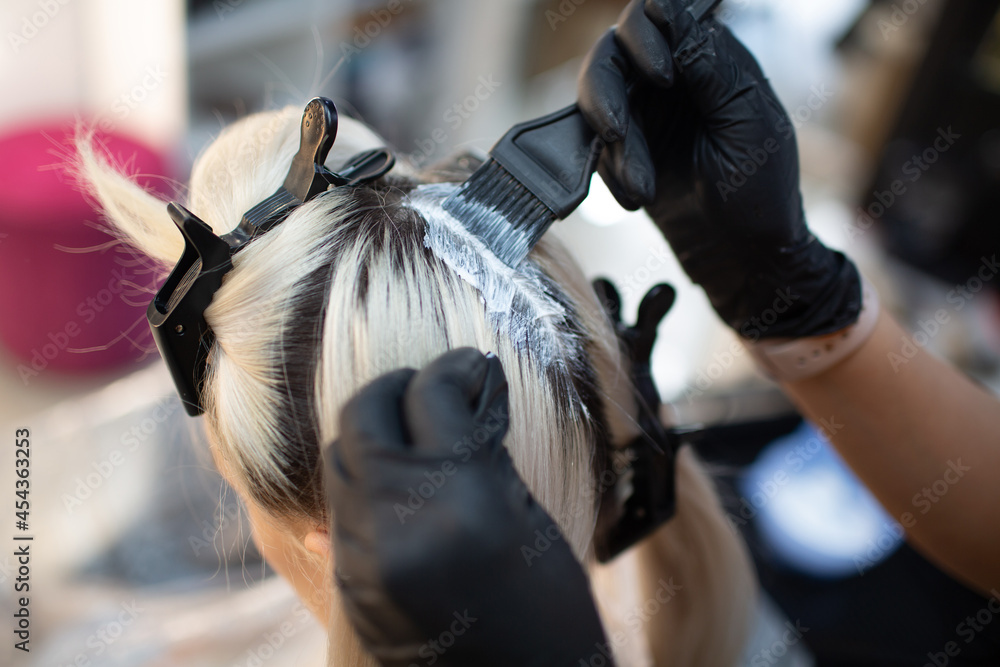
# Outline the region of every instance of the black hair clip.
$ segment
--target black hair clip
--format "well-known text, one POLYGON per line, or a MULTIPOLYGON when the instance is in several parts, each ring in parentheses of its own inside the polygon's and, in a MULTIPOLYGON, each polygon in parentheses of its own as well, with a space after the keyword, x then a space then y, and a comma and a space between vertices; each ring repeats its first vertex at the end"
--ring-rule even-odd
POLYGON ((630 327, 621 323, 621 299, 615 287, 608 280, 598 279, 594 287, 632 363, 631 377, 638 394, 638 425, 642 432, 625 449, 612 467, 613 478, 610 484, 602 484, 602 494, 594 540, 596 557, 602 562, 607 562, 645 537, 673 517, 676 509, 675 484, 675 456, 681 442, 678 432, 664 427, 659 416, 661 401, 651 374, 650 359, 659 323, 674 304, 676 293, 670 285, 657 284, 643 297, 638 310, 636 324, 630 327))
POLYGON ((200 391, 205 375, 207 359, 214 337, 204 318, 204 313, 227 272, 232 268, 231 258, 252 240, 282 222, 299 206, 330 188, 368 183, 385 175, 394 165, 394 156, 387 149, 376 149, 356 155, 337 173, 323 166, 338 132, 338 115, 334 103, 327 98, 316 97, 305 106, 301 124, 300 145, 283 184, 275 193, 246 212, 236 228, 221 237, 215 235, 207 224, 182 206, 171 202, 167 210, 185 239, 185 248, 179 261, 148 307, 147 316, 156 344, 170 371, 187 413, 196 417, 204 412, 200 391))

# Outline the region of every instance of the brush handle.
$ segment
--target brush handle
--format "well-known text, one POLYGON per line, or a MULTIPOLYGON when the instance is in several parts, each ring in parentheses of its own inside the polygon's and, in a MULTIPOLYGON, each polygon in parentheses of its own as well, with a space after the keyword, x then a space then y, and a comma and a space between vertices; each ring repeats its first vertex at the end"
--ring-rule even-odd
POLYGON ((577 105, 573 105, 540 118, 513 126, 490 151, 491 157, 511 173, 515 179, 551 210, 557 219, 565 218, 581 203, 588 193, 591 175, 596 171, 598 159, 604 144, 584 118, 577 105))

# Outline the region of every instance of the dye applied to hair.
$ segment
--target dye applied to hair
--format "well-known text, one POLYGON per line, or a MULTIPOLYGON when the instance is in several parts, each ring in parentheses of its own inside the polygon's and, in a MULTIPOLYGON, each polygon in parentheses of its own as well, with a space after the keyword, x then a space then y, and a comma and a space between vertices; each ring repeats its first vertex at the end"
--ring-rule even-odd
POLYGON ((544 367, 564 357, 566 350, 559 350, 565 343, 557 333, 566 326, 567 310, 546 287, 547 281, 541 271, 532 262, 521 262, 516 270, 508 266, 489 250, 480 239, 468 231, 462 223, 442 207, 442 203, 459 189, 458 183, 421 185, 410 192, 408 205, 421 214, 427 223, 424 244, 438 257, 480 293, 492 324, 500 331, 507 331, 511 341, 518 350, 529 349, 544 367))

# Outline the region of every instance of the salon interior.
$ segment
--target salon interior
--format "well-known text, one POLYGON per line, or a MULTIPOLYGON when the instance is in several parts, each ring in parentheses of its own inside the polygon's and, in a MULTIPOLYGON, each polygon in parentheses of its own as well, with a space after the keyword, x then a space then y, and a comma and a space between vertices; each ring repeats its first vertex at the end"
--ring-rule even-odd
MULTIPOLYGON (((0 130, 0 420, 4 443, 23 427, 31 430, 32 650, 26 654, 0 641, 0 665, 300 665, 323 656, 325 636, 281 577, 268 567, 249 538, 244 507, 215 471, 199 422, 186 416, 147 325, 146 306, 165 274, 115 240, 72 174, 74 130, 89 126, 118 163, 163 198, 177 195, 200 151, 228 124, 252 112, 295 105, 322 94, 381 134, 399 159, 425 167, 457 150, 487 151, 510 126, 572 104, 582 57, 628 3, 621 0, 63 0, 5 0, 0 8, 2 31, 0 130)), ((1000 393, 1000 224, 1000 0, 724 0, 716 15, 756 56, 786 109, 797 136, 806 219, 823 244, 847 252, 880 292, 883 306, 914 334, 891 363, 907 364, 907 345, 929 349, 987 387, 1000 393)), ((752 361, 687 276, 645 212, 623 210, 597 175, 585 202, 550 231, 569 247, 590 278, 607 277, 618 287, 627 319, 651 285, 664 282, 677 289, 677 301, 660 326, 651 366, 666 420, 705 432, 693 445, 713 471, 729 521, 750 547, 762 591, 760 635, 747 651, 746 665, 922 665, 954 636, 956 624, 982 606, 981 598, 907 546, 900 527, 855 477, 824 438, 837 424, 810 424, 752 361), (788 623, 807 629, 774 651, 774 635, 788 623)), ((16 607, 17 561, 8 548, 17 517, 6 510, 0 514, 0 608, 8 619, 16 607)), ((981 628, 948 664, 1000 664, 1000 620, 981 628)), ((5 447, 0 477, 6 509, 16 474, 5 447)))

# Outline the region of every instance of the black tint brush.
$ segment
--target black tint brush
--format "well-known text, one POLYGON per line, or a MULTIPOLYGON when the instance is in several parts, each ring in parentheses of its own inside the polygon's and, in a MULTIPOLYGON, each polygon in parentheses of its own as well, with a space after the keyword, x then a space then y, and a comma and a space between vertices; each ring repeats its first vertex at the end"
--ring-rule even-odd
POLYGON ((603 145, 575 104, 553 114, 513 126, 490 151, 491 158, 481 167, 443 204, 443 208, 460 221, 468 231, 482 240, 501 261, 513 267, 523 260, 554 220, 567 217, 585 198, 603 145))
MULTIPOLYGON (((517 125, 510 129, 490 151, 491 158, 470 177, 442 206, 478 238, 502 261, 513 268, 524 259, 554 220, 566 218, 587 196, 603 143, 584 119, 576 104, 552 114, 517 125)), ((716 7, 721 0, 695 0, 688 10, 700 21, 716 7)))

